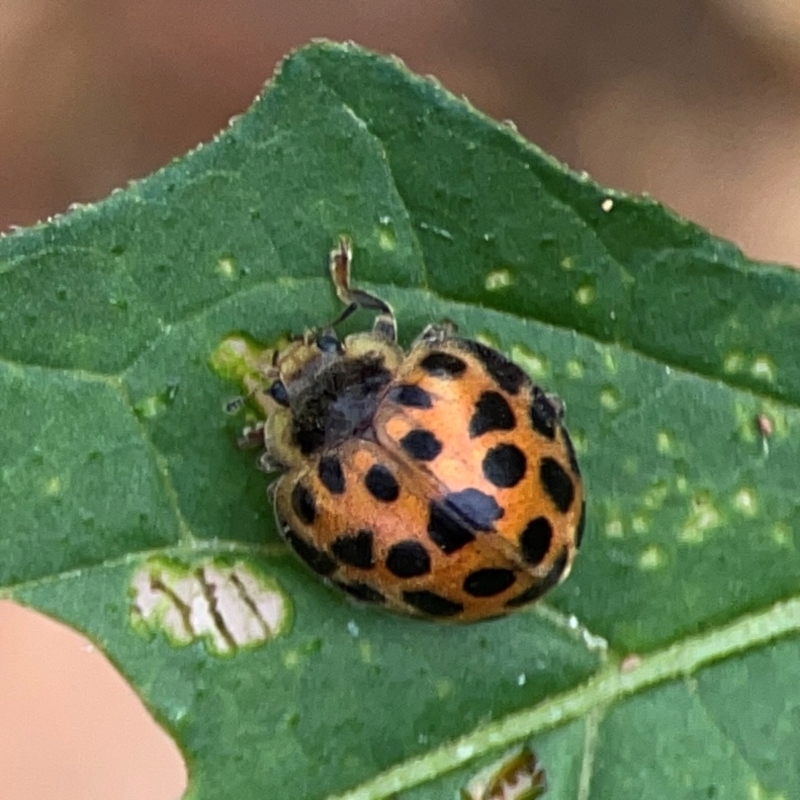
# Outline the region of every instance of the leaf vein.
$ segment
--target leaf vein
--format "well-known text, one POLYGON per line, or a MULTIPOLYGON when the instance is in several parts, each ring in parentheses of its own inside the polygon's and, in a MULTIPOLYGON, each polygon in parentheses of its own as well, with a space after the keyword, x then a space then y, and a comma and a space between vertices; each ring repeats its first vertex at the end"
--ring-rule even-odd
POLYGON ((705 719, 709 725, 713 727, 724 741, 728 743, 741 762, 748 767, 759 782, 761 788, 764 788, 756 765, 745 755, 740 746, 720 725, 708 707, 693 681, 687 680, 686 682, 688 691, 702 710, 705 719))
POLYGON ((144 550, 131 551, 120 556, 93 563, 76 566, 66 570, 0 587, 0 599, 15 599, 15 593, 53 585, 61 581, 75 580, 88 572, 108 569, 112 570, 129 565, 137 565, 152 558, 161 557, 187 558, 206 554, 213 555, 239 555, 247 557, 281 558, 289 554, 285 545, 263 544, 259 545, 234 542, 196 540, 190 543, 183 542, 144 550))
POLYGON ((407 202, 401 192, 391 165, 391 160, 383 140, 372 130, 366 120, 359 116, 355 111, 332 86, 321 79, 322 85, 363 128, 369 135, 378 148, 381 156, 381 160, 386 174, 390 180, 391 186, 401 204, 420 260, 422 271, 422 289, 429 290, 428 268, 423 248, 417 233, 407 202))
POLYGON ((765 610, 748 615, 718 629, 686 639, 644 657, 637 668, 623 673, 616 664, 611 664, 581 686, 551 698, 536 706, 512 714, 478 728, 426 754, 399 763, 349 791, 329 796, 328 800, 378 800, 434 779, 495 750, 515 743, 610 705, 614 702, 670 680, 682 679, 715 662, 759 645, 800 632, 800 596, 778 602, 765 610))

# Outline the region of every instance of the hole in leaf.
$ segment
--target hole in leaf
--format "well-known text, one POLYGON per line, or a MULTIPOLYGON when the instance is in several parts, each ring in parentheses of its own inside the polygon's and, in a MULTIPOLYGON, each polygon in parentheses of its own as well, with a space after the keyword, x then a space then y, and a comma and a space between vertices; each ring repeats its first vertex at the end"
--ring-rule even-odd
POLYGON ((131 583, 132 595, 131 617, 134 627, 146 633, 161 632, 175 645, 182 646, 198 639, 203 641, 211 654, 218 655, 233 654, 240 649, 261 645, 283 631, 290 618, 288 599, 273 580, 242 562, 230 564, 209 559, 190 565, 157 557, 148 561, 135 573, 131 583))
POLYGON ((547 786, 545 773, 533 752, 527 746, 507 754, 502 758, 477 774, 464 789, 461 794, 463 800, 537 800, 545 793, 547 786))

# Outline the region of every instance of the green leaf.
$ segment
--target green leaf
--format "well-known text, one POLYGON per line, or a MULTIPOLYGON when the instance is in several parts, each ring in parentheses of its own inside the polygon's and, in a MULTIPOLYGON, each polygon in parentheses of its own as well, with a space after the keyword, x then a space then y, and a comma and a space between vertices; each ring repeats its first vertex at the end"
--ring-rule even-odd
POLYGON ((348 45, 315 44, 290 56, 252 108, 213 142, 104 201, 0 240, 0 380, 4 423, 0 432, 0 595, 36 607, 85 631, 110 656, 187 755, 191 798, 453 798, 479 768, 497 761, 514 743, 529 742, 548 774, 549 797, 787 798, 800 796, 800 658, 800 514, 796 501, 800 391, 800 274, 785 268, 748 262, 738 250, 647 200, 614 193, 568 171, 521 138, 397 63, 348 45), (514 357, 542 386, 563 396, 587 485, 589 513, 585 543, 572 577, 538 606, 501 621, 462 627, 425 624, 352 605, 317 582, 281 545, 254 459, 233 446, 241 421, 223 415, 223 403, 238 390, 210 365, 225 339, 241 330, 266 343, 333 317, 338 309, 326 275, 327 252, 340 233, 353 237, 357 280, 394 304, 406 344, 427 323, 446 317, 514 357))

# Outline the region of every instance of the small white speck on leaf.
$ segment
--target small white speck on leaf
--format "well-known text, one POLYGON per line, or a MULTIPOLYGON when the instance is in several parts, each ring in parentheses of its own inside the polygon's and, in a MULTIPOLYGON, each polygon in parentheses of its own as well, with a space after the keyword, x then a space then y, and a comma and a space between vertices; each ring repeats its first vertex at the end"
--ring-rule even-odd
POLYGON ((706 532, 719 526, 722 522, 722 517, 719 511, 711 504, 710 500, 700 500, 695 502, 685 523, 679 532, 679 540, 688 544, 698 544, 703 541, 706 532))
POLYGON ((508 287, 513 284, 513 278, 509 270, 505 269, 500 269, 489 273, 486 277, 485 282, 485 287, 487 291, 497 291, 508 287))
POLYGON ((47 496, 57 496, 63 493, 63 480, 58 476, 54 476, 47 481, 45 485, 44 491, 47 496))
POLYGON ((584 367, 582 363, 575 359, 571 359, 566 364, 566 372, 568 376, 573 379, 579 379, 583 377, 584 373, 584 367))
POLYGON ((770 529, 770 537, 775 544, 779 546, 784 547, 792 544, 793 539, 792 534, 792 530, 786 523, 778 522, 770 529))
POLYGON ((533 351, 528 346, 516 344, 512 346, 510 353, 511 360, 520 366, 529 375, 534 378, 542 378, 548 376, 550 372, 549 364, 544 356, 533 351))
POLYGON ((595 300, 595 288, 589 285, 585 285, 577 288, 575 295, 575 300, 579 305, 586 306, 590 305, 595 300))
POLYGON ((666 431, 662 430, 657 432, 656 439, 656 447, 658 452, 663 455, 667 455, 672 452, 673 446, 672 436, 666 431))
POLYGON ((227 279, 231 279, 235 278, 237 274, 236 265, 234 259, 230 257, 225 257, 218 260, 216 267, 216 270, 218 274, 227 279))
POLYGON ((751 488, 743 487, 738 490, 734 498, 734 508, 744 516, 749 517, 754 517, 757 512, 757 501, 755 493, 751 488))
POLYGON ((740 372, 744 368, 745 358, 741 352, 734 351, 726 355, 723 361, 723 371, 728 374, 732 374, 740 372))
POLYGON ((660 568, 665 564, 666 558, 662 549, 655 545, 651 545, 644 550, 641 554, 638 563, 641 570, 648 571, 652 571, 660 568))
POLYGON ((612 412, 619 410, 621 403, 621 398, 618 391, 615 387, 604 387, 600 393, 600 405, 604 410, 612 412))
POLYGON ((395 250, 397 246, 397 238, 393 227, 391 223, 391 219, 387 216, 382 216, 379 221, 378 238, 378 244, 383 251, 389 252, 395 250))
POLYGON ((457 747, 456 754, 458 759, 462 760, 466 760, 472 757, 474 753, 474 746, 470 744, 471 745, 461 745, 457 747))
POLYGON ((641 516, 634 516, 631 522, 631 526, 634 533, 641 534, 646 533, 649 527, 648 521, 645 517, 641 516))
POLYGON ((750 370, 752 376, 757 379, 771 383, 775 381, 775 366, 771 359, 766 354, 758 357, 754 360, 750 370))

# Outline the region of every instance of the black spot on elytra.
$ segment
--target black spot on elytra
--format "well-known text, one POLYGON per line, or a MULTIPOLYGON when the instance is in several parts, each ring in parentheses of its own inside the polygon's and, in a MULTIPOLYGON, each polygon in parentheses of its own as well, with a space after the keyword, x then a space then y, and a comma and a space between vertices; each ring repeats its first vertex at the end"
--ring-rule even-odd
POLYGON ((533 387, 532 398, 529 409, 530 422, 534 430, 541 435, 550 440, 554 440, 558 425, 559 417, 558 412, 546 395, 537 387, 533 387))
POLYGON ((392 401, 405 406, 410 407, 427 409, 432 407, 432 399, 429 393, 420 387, 412 384, 403 384, 393 388, 388 394, 388 398, 392 401))
POLYGON ((582 504, 581 513, 576 530, 576 548, 580 548, 583 539, 586 520, 586 503, 584 499, 582 504))
POLYGON ((368 584, 360 582, 349 583, 334 581, 334 585, 358 600, 373 603, 381 603, 385 602, 385 598, 383 594, 368 584))
POLYGON ((493 529, 494 522, 501 518, 504 512, 493 497, 477 489, 467 489, 459 492, 450 493, 444 500, 445 506, 454 511, 460 519, 472 528, 479 531, 489 531, 493 529))
POLYGON ((420 367, 426 372, 434 377, 443 378, 455 378, 463 374, 467 367, 466 363, 462 359, 448 353, 435 351, 424 357, 420 363, 420 367))
POLYGON ((469 489, 447 495, 442 501, 431 501, 429 508, 428 534, 432 541, 446 554, 453 553, 475 539, 475 531, 491 531, 495 521, 503 516, 503 511, 492 497, 476 489, 469 489))
POLYGON ((317 573, 323 576, 327 576, 334 572, 337 567, 336 562, 325 553, 319 550, 311 544, 299 536, 287 526, 283 525, 283 532, 287 542, 301 559, 313 570, 317 573))
POLYGON ((406 434, 399 442, 403 450, 414 459, 422 461, 430 461, 434 459, 441 453, 442 447, 442 443, 429 431, 422 429, 415 429, 406 434))
POLYGON ((571 478, 558 461, 550 457, 544 457, 539 465, 540 480, 546 492, 560 512, 567 513, 574 499, 574 485, 571 478))
POLYGON ((541 597, 550 589, 559 583, 565 569, 568 558, 567 550, 563 549, 557 560, 553 564, 549 572, 540 580, 534 583, 526 590, 516 597, 506 602, 507 607, 515 608, 535 601, 541 597))
POLYGON ((482 462, 482 470, 485 477, 494 485, 500 488, 510 488, 518 484, 525 475, 527 464, 526 455, 514 444, 500 444, 490 449, 486 454, 482 462))
POLYGON ((362 569, 368 569, 374 566, 373 544, 374 536, 372 531, 368 529, 363 529, 354 534, 345 534, 336 538, 331 545, 331 551, 335 557, 345 564, 362 569))
POLYGON ((429 510, 428 534, 432 541, 446 554, 453 553, 475 539, 474 534, 470 528, 454 510, 445 503, 431 501, 429 510))
POLYGON ((472 353, 482 364, 486 371, 491 376, 501 389, 512 395, 516 395, 527 378, 524 372, 515 364, 504 357, 501 353, 474 340, 460 339, 458 345, 472 353))
POLYGON ((553 533, 552 525, 546 517, 540 516, 529 522, 519 539, 521 551, 524 559, 528 564, 537 565, 541 563, 550 549, 553 533))
POLYGON ((509 588, 516 580, 513 570, 498 568, 483 568, 470 573, 463 582, 464 591, 474 597, 493 597, 509 588))
POLYGON ((367 489, 373 497, 383 502, 392 502, 396 500, 399 495, 399 486, 396 479, 389 469, 380 464, 374 464, 368 471, 364 479, 364 483, 367 489))
POLYGON ((428 514, 428 534, 437 547, 444 553, 453 553, 471 542, 475 537, 474 531, 490 531, 497 520, 503 516, 503 510, 492 496, 484 493, 477 489, 465 489, 460 492, 452 492, 440 501, 431 501, 428 514))
POLYGON ((511 408, 505 398, 500 393, 493 391, 486 391, 481 394, 475 405, 475 410, 469 424, 469 438, 475 438, 487 432, 498 430, 513 430, 515 426, 515 418, 511 408))
POLYGON ((405 540, 397 543, 390 548, 386 560, 386 567, 391 573, 400 578, 406 578, 415 577, 429 573, 431 568, 430 557, 424 546, 415 540, 405 540))
POLYGON ((570 466, 575 476, 578 477, 581 475, 573 443, 567 431, 562 427, 561 431, 564 443, 567 450, 570 466))
POLYGON ((313 523, 316 517, 316 506, 313 496, 307 487, 301 483, 296 483, 292 491, 291 498, 291 504, 295 513, 302 522, 309 525, 313 523))
POLYGON ((440 617, 449 617, 462 612, 464 607, 461 603, 454 602, 440 595, 430 591, 423 590, 421 591, 407 591, 403 592, 403 598, 406 603, 416 609, 428 615, 440 617))
POLYGON ((318 477, 327 490, 333 494, 340 494, 344 493, 346 486, 345 477, 343 472, 341 463, 337 457, 333 455, 324 456, 319 462, 318 467, 318 477))

